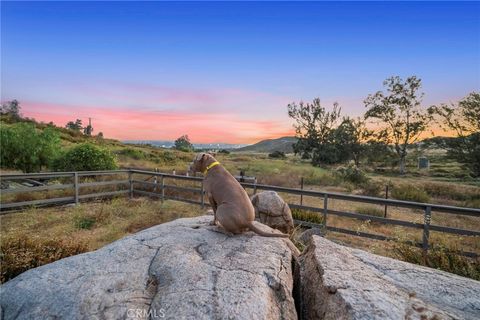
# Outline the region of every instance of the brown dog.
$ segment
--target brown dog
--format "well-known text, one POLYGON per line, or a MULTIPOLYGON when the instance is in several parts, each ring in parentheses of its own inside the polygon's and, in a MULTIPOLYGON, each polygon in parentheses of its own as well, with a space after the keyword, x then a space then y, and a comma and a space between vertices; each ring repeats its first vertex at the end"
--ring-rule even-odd
POLYGON ((214 219, 213 224, 217 224, 230 233, 237 234, 250 230, 262 236, 269 237, 288 237, 288 235, 280 233, 271 233, 265 232, 257 228, 253 223, 255 216, 254 208, 247 193, 236 179, 224 168, 220 164, 214 157, 206 153, 199 153, 190 165, 189 171, 192 175, 196 172, 204 172, 204 187, 213 210, 214 214, 214 219))

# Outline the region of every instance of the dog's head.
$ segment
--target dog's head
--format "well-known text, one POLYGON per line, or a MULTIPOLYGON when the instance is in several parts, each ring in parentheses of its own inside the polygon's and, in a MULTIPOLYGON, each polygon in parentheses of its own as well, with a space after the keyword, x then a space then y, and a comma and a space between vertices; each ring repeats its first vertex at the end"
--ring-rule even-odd
POLYGON ((213 158, 214 157, 207 153, 198 153, 193 160, 188 169, 189 175, 193 175, 197 172, 203 172, 207 166, 207 162, 213 158))

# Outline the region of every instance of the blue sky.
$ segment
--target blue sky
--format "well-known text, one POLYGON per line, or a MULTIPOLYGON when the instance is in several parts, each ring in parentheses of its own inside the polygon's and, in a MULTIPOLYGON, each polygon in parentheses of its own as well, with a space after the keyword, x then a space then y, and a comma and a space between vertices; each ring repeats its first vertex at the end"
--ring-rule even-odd
POLYGON ((16 98, 21 102, 25 115, 62 125, 69 119, 94 117, 94 128, 110 137, 122 139, 171 139, 187 132, 195 143, 219 141, 242 143, 292 133, 291 122, 286 115, 286 105, 290 102, 320 97, 327 107, 337 100, 346 114, 357 116, 364 112, 363 99, 369 94, 382 89, 382 80, 393 75, 404 77, 416 75, 422 79, 426 105, 457 100, 480 87, 480 3, 473 2, 1 2, 2 101, 16 98))

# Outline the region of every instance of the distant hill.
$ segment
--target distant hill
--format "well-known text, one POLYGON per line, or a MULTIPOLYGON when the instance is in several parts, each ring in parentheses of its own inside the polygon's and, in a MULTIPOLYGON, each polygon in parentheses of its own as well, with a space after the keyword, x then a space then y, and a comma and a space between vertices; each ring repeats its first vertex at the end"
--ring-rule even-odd
POLYGON ((289 136, 283 137, 275 139, 271 139, 263 140, 254 144, 244 147, 233 150, 235 152, 261 152, 270 153, 276 151, 281 151, 287 153, 293 153, 293 145, 298 139, 294 137, 289 136))

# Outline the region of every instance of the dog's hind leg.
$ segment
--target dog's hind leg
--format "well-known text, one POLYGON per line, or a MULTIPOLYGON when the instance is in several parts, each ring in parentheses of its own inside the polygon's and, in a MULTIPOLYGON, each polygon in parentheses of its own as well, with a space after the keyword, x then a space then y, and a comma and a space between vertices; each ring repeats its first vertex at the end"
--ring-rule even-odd
POLYGON ((216 224, 218 226, 218 230, 219 232, 224 234, 230 237, 235 235, 234 234, 234 233, 228 231, 221 225, 219 221, 217 221, 216 224))

